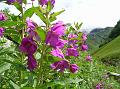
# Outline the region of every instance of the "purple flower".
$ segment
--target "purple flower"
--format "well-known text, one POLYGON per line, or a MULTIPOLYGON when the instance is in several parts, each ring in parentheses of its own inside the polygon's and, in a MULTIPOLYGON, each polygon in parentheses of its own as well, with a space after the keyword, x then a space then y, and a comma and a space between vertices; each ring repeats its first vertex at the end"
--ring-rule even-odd
POLYGON ((46 40, 46 44, 47 44, 53 47, 54 48, 63 48, 64 46, 67 42, 66 40, 63 40, 59 38, 59 37, 55 32, 49 31, 47 34, 46 40))
POLYGON ((79 41, 74 39, 77 38, 77 35, 76 35, 72 33, 71 32, 68 36, 69 41, 68 42, 68 46, 72 46, 71 47, 75 46, 75 44, 79 41))
POLYGON ((17 0, 17 2, 21 4, 23 0, 17 0))
POLYGON ((82 36, 82 40, 85 41, 87 40, 87 35, 83 33, 82 36))
POLYGON ((87 61, 92 61, 92 57, 89 55, 87 55, 86 58, 87 61))
POLYGON ((52 26, 54 27, 51 27, 51 31, 52 31, 58 35, 61 36, 63 36, 65 32, 65 26, 63 22, 61 21, 59 21, 52 26))
POLYGON ((95 89, 104 89, 104 85, 103 82, 101 82, 97 84, 95 89))
POLYGON ((53 7, 55 3, 55 0, 39 0, 40 5, 42 5, 43 6, 48 4, 48 1, 50 1, 53 7))
POLYGON ((29 16, 26 20, 27 28, 27 32, 29 32, 34 31, 37 25, 36 23, 35 23, 31 20, 30 20, 29 16))
POLYGON ((37 48, 37 46, 33 39, 26 37, 24 39, 23 37, 21 44, 19 48, 21 49, 19 50, 27 54, 34 54, 36 52, 37 48))
POLYGON ((16 0, 7 0, 7 3, 10 4, 14 3, 16 0))
POLYGON ((95 89, 104 89, 104 87, 103 83, 99 83, 97 84, 95 89))
POLYGON ((7 19, 6 15, 2 12, 0 12, 0 21, 2 21, 7 20, 7 19))
POLYGON ((74 47, 75 45, 76 47, 76 43, 79 41, 77 40, 69 40, 68 42, 68 46, 74 47))
POLYGON ((79 51, 78 53, 77 49, 73 48, 67 48, 67 50, 66 55, 69 56, 79 56, 79 51))
POLYGON ((36 33, 38 32, 32 31, 29 32, 29 37, 35 39, 35 40, 40 41, 40 38, 38 34, 36 33))
POLYGON ((22 0, 7 0, 7 3, 10 4, 17 2, 20 4, 22 3, 22 0))
POLYGON ((52 50, 51 53, 52 55, 57 57, 62 58, 64 59, 64 55, 61 50, 62 49, 57 49, 59 48, 52 50))
POLYGON ((64 46, 67 42, 67 40, 59 39, 58 40, 58 41, 56 45, 57 48, 63 48, 64 46))
POLYGON ((2 37, 4 32, 4 28, 0 27, 0 37, 2 37))
POLYGON ((59 36, 53 32, 51 31, 50 30, 47 34, 46 40, 46 44, 47 44, 53 47, 54 48, 56 48, 58 40, 59 40, 59 36))
POLYGON ((47 5, 48 1, 49 0, 41 0, 39 1, 40 5, 45 6, 43 5, 47 5))
POLYGON ((29 54, 31 55, 28 55, 28 60, 27 62, 28 68, 31 72, 32 71, 37 67, 37 63, 33 55, 29 54))
POLYGON ((69 68, 69 62, 66 60, 61 60, 56 62, 52 64, 51 63, 51 68, 54 70, 61 71, 59 72, 64 72, 65 69, 69 68))
POLYGON ((76 64, 71 64, 70 67, 70 71, 73 73, 77 73, 79 68, 76 64))
POLYGON ((51 3, 54 7, 55 1, 55 0, 50 0, 51 3))
POLYGON ((38 25, 31 20, 30 19, 29 17, 26 19, 27 29, 26 31, 29 33, 29 37, 34 38, 38 41, 40 41, 40 37, 38 35, 36 31, 35 33, 35 30, 36 26, 38 25))
POLYGON ((77 35, 72 33, 71 32, 68 36, 69 39, 73 38, 77 38, 77 35))
POLYGON ((86 44, 82 44, 81 47, 82 52, 83 51, 87 51, 88 50, 88 46, 86 44))

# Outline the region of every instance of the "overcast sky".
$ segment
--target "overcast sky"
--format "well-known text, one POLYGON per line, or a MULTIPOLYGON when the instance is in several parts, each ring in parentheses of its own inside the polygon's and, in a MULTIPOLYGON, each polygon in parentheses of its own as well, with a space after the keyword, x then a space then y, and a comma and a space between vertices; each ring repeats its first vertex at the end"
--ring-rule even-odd
MULTIPOLYGON (((59 19, 57 20, 61 20, 65 22, 66 23, 73 23, 77 21, 79 22, 83 22, 82 30, 83 29, 90 29, 98 27, 102 27, 113 26, 117 23, 118 20, 120 20, 120 10, 119 12, 120 6, 120 0, 56 0, 56 2, 55 6, 54 11, 58 11, 63 9, 67 10, 57 18, 59 19)), ((17 13, 17 12, 14 7, 9 6, 11 7, 9 7, 11 11, 17 13)), ((4 4, 0 4, 0 9, 2 9, 7 6, 4 4)), ((39 19, 37 19, 35 18, 37 17, 33 18, 35 21, 39 19)))

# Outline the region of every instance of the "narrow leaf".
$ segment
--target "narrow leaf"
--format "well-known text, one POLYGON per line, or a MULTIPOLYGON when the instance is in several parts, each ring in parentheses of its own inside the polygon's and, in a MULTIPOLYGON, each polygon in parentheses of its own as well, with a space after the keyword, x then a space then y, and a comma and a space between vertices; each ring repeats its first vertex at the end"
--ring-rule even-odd
POLYGON ((15 26, 19 24, 22 24, 22 22, 9 21, 0 21, 0 27, 8 27, 15 26))
POLYGON ((34 13, 34 7, 27 9, 24 13, 23 18, 26 19, 27 17, 31 17, 34 13))
POLYGON ((60 10, 62 11, 52 13, 50 16, 50 22, 54 21, 55 19, 56 21, 56 16, 57 16, 64 12, 66 10, 60 10))
POLYGON ((38 34, 41 40, 44 41, 46 36, 45 32, 40 26, 36 31, 38 34))
POLYGON ((20 89, 20 87, 12 81, 10 79, 9 83, 15 88, 13 89, 20 89))

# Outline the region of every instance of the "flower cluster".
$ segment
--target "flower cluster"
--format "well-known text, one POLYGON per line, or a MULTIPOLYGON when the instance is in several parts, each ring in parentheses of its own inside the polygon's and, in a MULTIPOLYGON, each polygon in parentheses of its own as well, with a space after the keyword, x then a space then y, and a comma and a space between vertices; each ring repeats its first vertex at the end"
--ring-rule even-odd
MULTIPOLYGON (((8 19, 7 18, 6 15, 2 12, 0 12, 0 21, 4 21, 8 19)), ((0 37, 2 37, 5 29, 2 27, 0 27, 0 37)))
POLYGON ((75 64, 68 64, 70 63, 66 60, 61 60, 56 62, 52 64, 51 63, 51 68, 58 71, 63 72, 64 72, 65 69, 69 69, 72 73, 76 73, 78 71, 79 67, 75 64))
MULTIPOLYGON (((22 40, 20 45, 19 47, 21 52, 22 52, 27 55, 28 59, 27 60, 27 65, 29 70, 32 71, 37 67, 37 62, 34 56, 36 51, 39 49, 41 53, 42 52, 43 52, 42 56, 46 55, 44 52, 44 50, 38 48, 38 46, 37 45, 37 41, 41 45, 45 45, 45 47, 51 48, 53 48, 49 50, 50 55, 55 56, 53 57, 57 57, 62 60, 60 60, 51 64, 51 68, 58 71, 63 72, 66 70, 64 69, 68 69, 71 71, 69 72, 75 73, 77 72, 79 68, 77 64, 73 63, 71 60, 71 58, 79 57, 80 55, 80 51, 87 51, 88 49, 88 47, 86 43, 87 37, 87 36, 84 32, 82 35, 81 39, 83 40, 79 39, 79 34, 76 34, 76 32, 68 32, 68 34, 66 34, 67 31, 66 26, 63 21, 59 21, 51 25, 44 29, 45 35, 45 39, 44 41, 40 39, 40 38, 36 31, 38 27, 38 25, 34 22, 28 17, 27 16, 26 23, 26 27, 24 36, 25 36, 22 40), (39 42, 44 42, 42 43, 39 42)), ((55 0, 39 0, 39 4, 41 5, 41 9, 42 8, 46 7, 50 2, 54 8, 55 0)), ((21 0, 7 0, 8 3, 11 4, 15 2, 21 3, 23 1, 21 0)), ((91 57, 89 54, 86 58, 87 61, 91 61, 91 57)), ((45 22, 46 26, 48 25, 45 22)), ((33 0, 32 0, 30 1, 35 1, 33 0)), ((45 50, 46 54, 47 52, 45 50)))
POLYGON ((84 32, 82 35, 82 41, 81 50, 83 51, 87 51, 88 49, 88 47, 86 43, 87 37, 87 36, 84 32))
POLYGON ((59 72, 64 72, 65 69, 69 69, 72 73, 76 73, 78 71, 79 67, 75 64, 70 64, 70 62, 64 57, 68 56, 72 56, 76 57, 80 55, 79 54, 76 43, 78 41, 76 40, 72 40, 73 38, 77 38, 77 35, 73 34, 69 34, 68 37, 69 39, 68 40, 64 40, 63 38, 65 34, 66 29, 65 24, 61 21, 59 21, 55 23, 48 32, 47 35, 46 40, 46 44, 52 47, 53 48, 51 52, 51 55, 61 58, 62 60, 56 62, 52 64, 51 63, 51 68, 54 70, 61 71, 59 72), (64 54, 62 49, 66 49, 66 53, 65 51, 64 54), (66 48, 63 46, 68 45, 68 47, 66 48))
MULTIPOLYGON (((83 51, 87 51, 88 49, 88 47, 86 43, 87 37, 88 36, 84 33, 83 32, 81 39, 82 37, 82 41, 81 50, 83 51)), ((92 60, 92 58, 89 53, 86 57, 86 60, 91 62, 92 60)))
POLYGON ((26 32, 29 34, 28 36, 23 38, 21 43, 20 47, 19 47, 21 52, 25 53, 28 57, 27 66, 28 64, 28 68, 31 72, 32 71, 37 67, 37 62, 34 57, 34 54, 37 50, 37 45, 33 38, 36 37, 37 39, 37 35, 38 36, 36 32, 34 31, 37 25, 32 21, 31 22, 30 18, 27 18, 26 22, 27 26, 26 32))

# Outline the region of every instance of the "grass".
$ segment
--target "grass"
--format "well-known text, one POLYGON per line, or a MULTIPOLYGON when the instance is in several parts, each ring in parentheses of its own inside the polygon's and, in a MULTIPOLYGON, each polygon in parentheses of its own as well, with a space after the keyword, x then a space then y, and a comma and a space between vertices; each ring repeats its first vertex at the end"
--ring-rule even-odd
POLYGON ((119 56, 120 56, 120 36, 119 36, 107 44, 102 47, 93 54, 95 57, 103 58, 107 57, 111 57, 116 56, 114 57, 119 56))
POLYGON ((84 80, 85 81, 81 82, 80 87, 80 89, 95 89, 96 84, 100 83, 100 82, 104 84, 104 89, 120 89, 120 87, 119 83, 120 81, 117 81, 120 79, 120 77, 116 79, 116 77, 114 76, 108 76, 106 79, 107 73, 111 72, 120 74, 120 72, 119 67, 111 66, 107 66, 100 61, 96 59, 95 60, 94 58, 92 63, 86 62, 82 63, 81 65, 81 69, 79 73, 78 72, 78 76, 84 80))

